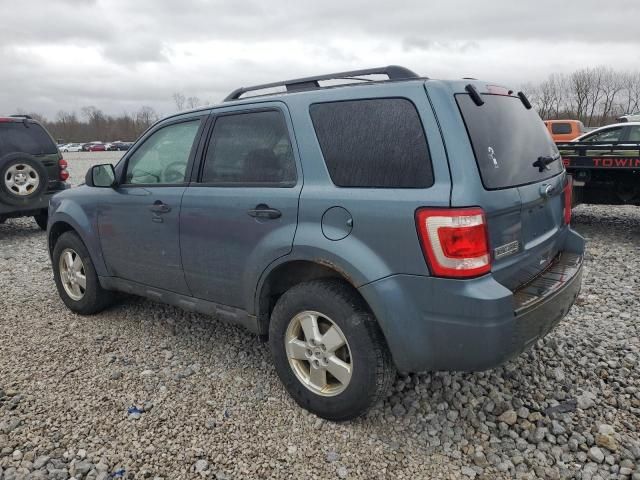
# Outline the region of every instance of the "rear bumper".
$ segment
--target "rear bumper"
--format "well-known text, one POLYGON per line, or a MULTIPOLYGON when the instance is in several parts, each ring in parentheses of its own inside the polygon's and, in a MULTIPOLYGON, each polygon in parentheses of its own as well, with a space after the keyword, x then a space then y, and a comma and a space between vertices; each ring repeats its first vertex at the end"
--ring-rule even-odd
POLYGON ((579 293, 582 281, 582 264, 584 241, 577 233, 569 230, 565 243, 565 249, 545 272, 528 284, 513 292, 496 281, 491 275, 469 280, 458 280, 406 275, 394 275, 361 287, 360 291, 371 307, 379 321, 398 369, 404 372, 415 372, 431 370, 484 370, 501 364, 519 354, 548 332, 566 315, 579 293))
POLYGON ((37 198, 23 205, 16 206, 6 204, 0 201, 0 215, 10 217, 17 217, 34 215, 43 210, 47 210, 49 202, 52 196, 70 187, 68 184, 62 182, 58 182, 61 187, 55 190, 49 190, 45 192, 37 198))

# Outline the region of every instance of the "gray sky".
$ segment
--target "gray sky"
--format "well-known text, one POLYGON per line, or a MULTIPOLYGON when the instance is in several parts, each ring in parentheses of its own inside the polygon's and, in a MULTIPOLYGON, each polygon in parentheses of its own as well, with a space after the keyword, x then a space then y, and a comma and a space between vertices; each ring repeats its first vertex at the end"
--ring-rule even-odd
POLYGON ((163 115, 176 110, 171 94, 178 92, 216 103, 235 87, 320 73, 392 64, 402 65, 431 78, 456 78, 471 76, 515 86, 545 78, 552 72, 570 72, 581 67, 603 65, 621 70, 640 69, 640 0, 591 0, 569 1, 548 0, 434 1, 326 0, 313 2, 274 0, 252 1, 183 0, 0 0, 0 114, 22 110, 39 112, 53 118, 58 110, 79 111, 82 106, 93 105, 111 114, 137 110, 142 105, 150 105, 163 115))

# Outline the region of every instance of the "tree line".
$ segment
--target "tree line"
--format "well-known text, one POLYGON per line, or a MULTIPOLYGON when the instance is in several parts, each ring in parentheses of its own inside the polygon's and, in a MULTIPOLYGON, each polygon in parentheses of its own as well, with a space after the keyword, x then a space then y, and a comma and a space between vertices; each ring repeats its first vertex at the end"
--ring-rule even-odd
MULTIPOLYGON (((137 111, 131 114, 126 113, 116 116, 106 114, 100 109, 94 106, 81 107, 79 116, 76 112, 60 110, 52 120, 36 112, 29 112, 19 109, 18 114, 28 115, 42 123, 56 140, 81 143, 95 141, 134 141, 150 126, 162 117, 151 106, 143 106, 137 111)), ((188 97, 176 91, 172 96, 176 111, 195 108, 204 104, 199 97, 193 96, 188 97)))
POLYGON ((638 112, 640 108, 640 71, 616 71, 608 67, 601 66, 581 69, 569 74, 552 74, 545 80, 536 84, 528 84, 523 86, 523 90, 543 119, 579 119, 587 126, 594 127, 615 123, 617 118, 624 114, 638 112))
POLYGON ((77 112, 59 111, 52 120, 33 112, 18 111, 18 114, 27 114, 42 123, 56 140, 68 142, 112 141, 116 140, 125 141, 133 141, 160 117, 153 108, 148 106, 143 106, 136 112, 132 114, 127 113, 117 116, 108 115, 93 105, 81 108, 79 117, 77 112))
MULTIPOLYGON (((616 71, 608 67, 601 66, 581 69, 568 74, 554 73, 542 82, 524 84, 522 89, 543 119, 579 119, 587 126, 594 127, 613 123, 621 115, 640 111, 640 71, 616 71)), ((115 140, 133 141, 151 125, 161 117, 151 106, 143 106, 134 113, 124 113, 118 116, 109 115, 93 105, 81 108, 79 116, 76 112, 59 111, 53 121, 38 114, 21 111, 17 113, 28 114, 43 123, 54 138, 68 142, 111 141, 115 140)), ((176 112, 207 104, 195 96, 187 96, 177 91, 172 96, 176 112)))

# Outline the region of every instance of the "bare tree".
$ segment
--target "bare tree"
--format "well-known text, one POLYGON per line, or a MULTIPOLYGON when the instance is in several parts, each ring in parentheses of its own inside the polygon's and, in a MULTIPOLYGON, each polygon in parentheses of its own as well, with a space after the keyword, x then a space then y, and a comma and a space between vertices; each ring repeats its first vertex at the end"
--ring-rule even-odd
POLYGON ((203 104, 201 102, 198 96, 191 96, 186 99, 186 104, 187 108, 195 108, 203 104))
POLYGON ((184 111, 186 98, 183 94, 179 92, 175 92, 173 95, 173 99, 175 103, 177 111, 182 111, 183 109, 184 111))
POLYGON ((158 120, 158 115, 152 107, 148 106, 142 106, 136 114, 136 125, 144 131, 150 126, 158 120))
POLYGON ((621 115, 630 113, 634 113, 640 109, 640 72, 626 72, 621 75, 621 82, 623 86, 621 93, 619 97, 620 99, 616 109, 616 115, 621 115))
POLYGON ((601 85, 602 96, 601 117, 601 123, 605 123, 608 119, 614 115, 614 107, 616 98, 624 88, 624 76, 610 69, 606 69, 603 73, 601 85))

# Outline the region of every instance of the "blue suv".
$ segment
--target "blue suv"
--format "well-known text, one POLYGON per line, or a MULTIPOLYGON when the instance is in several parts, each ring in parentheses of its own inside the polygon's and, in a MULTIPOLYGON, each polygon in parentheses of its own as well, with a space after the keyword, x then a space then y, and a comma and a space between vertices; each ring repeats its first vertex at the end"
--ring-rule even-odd
POLYGON ((392 66, 306 78, 238 89, 220 105, 172 115, 151 127, 115 166, 98 164, 87 173, 85 185, 57 194, 50 202, 48 239, 58 293, 71 311, 92 315, 110 305, 116 292, 127 292, 242 325, 251 331, 268 337, 276 369, 286 389, 301 406, 329 420, 356 418, 385 396, 397 372, 489 369, 519 354, 552 329, 568 311, 580 291, 584 240, 570 228, 571 184, 545 126, 523 93, 477 80, 445 81, 426 79, 402 67, 392 66))

